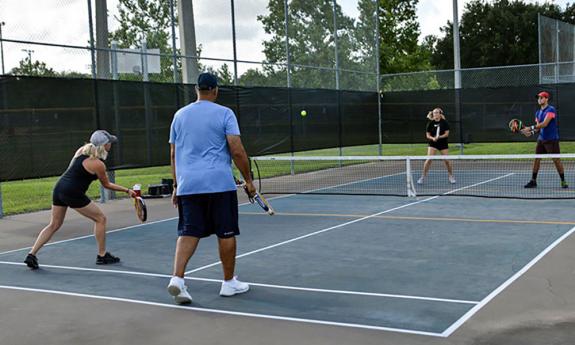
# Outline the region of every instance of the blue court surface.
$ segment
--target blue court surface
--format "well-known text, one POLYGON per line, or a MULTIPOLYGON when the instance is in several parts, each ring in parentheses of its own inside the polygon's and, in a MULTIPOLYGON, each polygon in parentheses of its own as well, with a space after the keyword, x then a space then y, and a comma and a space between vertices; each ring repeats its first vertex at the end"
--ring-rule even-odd
POLYGON ((28 248, 0 253, 0 285, 5 288, 28 289, 33 291, 65 294, 185 309, 193 313, 208 312, 277 319, 287 322, 302 322, 393 331, 443 337, 447 337, 574 230, 573 201, 533 201, 442 196, 411 198, 401 197, 318 195, 288 195, 269 199, 278 214, 269 216, 253 205, 240 205, 241 234, 238 238, 238 255, 236 271, 240 279, 251 284, 251 291, 227 299, 218 295, 222 275, 215 238, 204 239, 188 265, 187 283, 194 302, 189 306, 176 306, 166 290, 172 268, 175 245, 177 220, 173 219, 111 231, 107 240, 109 250, 123 258, 120 265, 100 266, 95 264, 95 241, 92 236, 51 243, 39 253, 41 270, 30 271, 22 263, 28 248))

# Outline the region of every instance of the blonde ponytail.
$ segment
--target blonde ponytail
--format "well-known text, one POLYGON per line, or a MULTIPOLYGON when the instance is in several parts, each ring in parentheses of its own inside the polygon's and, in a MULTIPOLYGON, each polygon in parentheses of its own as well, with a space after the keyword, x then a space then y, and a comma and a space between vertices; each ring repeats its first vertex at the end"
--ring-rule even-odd
POLYGON ((90 143, 87 143, 78 150, 78 155, 86 155, 92 158, 106 160, 107 156, 108 156, 108 152, 105 148, 104 145, 96 146, 90 143))

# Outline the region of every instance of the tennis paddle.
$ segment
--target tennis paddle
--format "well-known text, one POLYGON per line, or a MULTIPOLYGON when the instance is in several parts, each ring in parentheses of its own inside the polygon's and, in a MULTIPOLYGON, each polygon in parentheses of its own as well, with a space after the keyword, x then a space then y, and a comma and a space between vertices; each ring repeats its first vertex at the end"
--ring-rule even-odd
POLYGON ((134 198, 134 205, 138 219, 142 222, 145 222, 147 219, 147 209, 146 205, 144 201, 141 196, 137 196, 135 197, 134 198))
POLYGON ((513 118, 515 119, 510 120, 508 125, 511 132, 516 133, 520 132, 525 126, 523 124, 521 120, 517 119, 513 118))
POLYGON ((256 203, 267 213, 271 216, 275 214, 275 212, 272 207, 270 203, 259 193, 256 191, 255 195, 251 196, 248 191, 244 181, 238 180, 238 179, 234 177, 236 184, 237 188, 243 188, 244 192, 247 194, 249 202, 253 204, 256 203))

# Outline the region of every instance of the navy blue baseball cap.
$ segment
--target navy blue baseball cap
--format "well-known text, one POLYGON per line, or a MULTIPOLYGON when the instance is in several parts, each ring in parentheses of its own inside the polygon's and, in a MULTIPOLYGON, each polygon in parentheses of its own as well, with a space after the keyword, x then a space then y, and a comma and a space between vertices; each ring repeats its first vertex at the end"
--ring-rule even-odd
POLYGON ((218 86, 217 81, 217 77, 214 75, 210 73, 201 73, 198 78, 197 85, 198 89, 201 90, 210 90, 215 88, 218 86))

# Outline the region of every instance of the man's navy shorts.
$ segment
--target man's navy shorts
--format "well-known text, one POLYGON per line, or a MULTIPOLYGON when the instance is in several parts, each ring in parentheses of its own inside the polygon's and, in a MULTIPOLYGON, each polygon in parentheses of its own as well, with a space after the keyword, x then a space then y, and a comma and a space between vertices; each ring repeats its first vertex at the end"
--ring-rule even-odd
POLYGON ((215 193, 184 195, 178 197, 178 210, 179 214, 178 233, 179 236, 191 236, 201 238, 215 234, 220 238, 230 238, 239 235, 238 216, 238 207, 237 192, 234 190, 225 192, 215 193))

